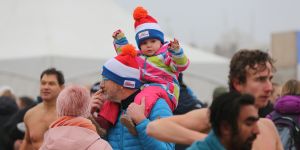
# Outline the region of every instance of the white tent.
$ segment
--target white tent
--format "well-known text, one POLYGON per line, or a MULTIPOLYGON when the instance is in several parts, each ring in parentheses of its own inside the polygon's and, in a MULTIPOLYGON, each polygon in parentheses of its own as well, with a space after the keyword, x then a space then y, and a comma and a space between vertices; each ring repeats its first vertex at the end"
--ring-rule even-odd
MULTIPOLYGON (((58 0, 25 0, 23 1, 12 0, 8 1, 0 1, 0 68, 0 85, 7 85, 12 87, 18 95, 27 95, 34 96, 38 95, 40 73, 45 69, 49 67, 55 67, 64 72, 67 83, 91 84, 98 80, 102 64, 107 60, 115 55, 113 48, 111 35, 113 31, 120 28, 124 30, 130 42, 135 43, 134 39, 133 20, 129 12, 122 9, 115 1, 97 0, 78 1, 58 0)), ((187 84, 191 86, 200 99, 205 100, 210 100, 212 91, 217 85, 226 85, 228 71, 228 60, 224 58, 196 49, 183 45, 185 51, 191 61, 191 66, 186 72, 184 78, 187 84)), ((156 16, 158 20, 160 16, 156 16)))

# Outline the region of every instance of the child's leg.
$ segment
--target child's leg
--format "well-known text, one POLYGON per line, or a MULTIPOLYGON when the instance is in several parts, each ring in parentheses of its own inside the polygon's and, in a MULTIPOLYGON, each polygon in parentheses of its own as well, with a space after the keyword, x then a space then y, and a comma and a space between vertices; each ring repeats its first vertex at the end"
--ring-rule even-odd
POLYGON ((163 98, 167 103, 173 112, 174 108, 175 110, 176 105, 168 96, 167 92, 165 90, 158 86, 148 86, 144 88, 143 89, 136 97, 135 96, 134 102, 138 104, 141 104, 141 101, 144 96, 145 98, 145 116, 148 117, 152 109, 152 108, 156 102, 159 98, 163 98))

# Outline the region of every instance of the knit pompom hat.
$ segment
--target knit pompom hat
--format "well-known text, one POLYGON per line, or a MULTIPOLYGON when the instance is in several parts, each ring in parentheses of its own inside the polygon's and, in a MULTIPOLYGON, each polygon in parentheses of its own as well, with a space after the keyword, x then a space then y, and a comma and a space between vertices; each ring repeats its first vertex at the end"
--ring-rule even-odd
POLYGON ((142 7, 136 7, 133 13, 133 17, 135 21, 134 25, 136 34, 135 38, 139 49, 140 49, 140 45, 144 40, 151 39, 158 39, 163 45, 164 41, 164 35, 158 23, 152 16, 148 15, 148 14, 147 10, 142 7))
POLYGON ((76 85, 69 85, 62 90, 58 96, 56 105, 57 113, 59 117, 64 116, 83 117, 87 118, 90 114, 90 112, 91 104, 90 106, 91 101, 90 97, 89 92, 86 88, 76 85))
POLYGON ((129 44, 127 44, 121 48, 121 53, 117 56, 107 61, 103 66, 102 70, 102 74, 103 76, 124 87, 134 89, 139 89, 142 84, 140 80, 140 73, 139 66, 137 62, 136 57, 137 53, 135 47, 129 44))

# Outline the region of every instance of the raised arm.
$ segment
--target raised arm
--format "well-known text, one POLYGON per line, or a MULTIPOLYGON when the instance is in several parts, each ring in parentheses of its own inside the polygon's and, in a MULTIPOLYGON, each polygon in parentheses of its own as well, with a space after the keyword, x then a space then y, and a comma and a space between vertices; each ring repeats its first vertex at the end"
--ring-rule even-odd
POLYGON ((120 30, 115 31, 112 36, 114 40, 113 43, 116 53, 119 54, 121 53, 121 47, 129 43, 128 42, 128 41, 124 33, 119 29, 120 30))
POLYGON ((147 133, 148 135, 160 140, 170 142, 182 144, 192 144, 194 141, 203 139, 206 137, 206 133, 208 133, 210 127, 209 122, 207 111, 208 109, 204 108, 202 109, 198 109, 182 115, 178 115, 166 118, 159 119, 154 121, 150 122, 147 127, 147 133))

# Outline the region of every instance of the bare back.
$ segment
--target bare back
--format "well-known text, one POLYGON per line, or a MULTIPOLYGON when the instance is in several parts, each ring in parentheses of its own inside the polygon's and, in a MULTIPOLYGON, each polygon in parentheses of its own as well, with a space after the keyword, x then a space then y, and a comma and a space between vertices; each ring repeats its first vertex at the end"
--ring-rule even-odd
POLYGON ((26 126, 25 138, 23 144, 22 142, 21 150, 32 149, 28 147, 33 147, 33 149, 38 149, 39 149, 43 142, 44 134, 48 129, 50 124, 57 119, 57 115, 56 112, 55 107, 52 109, 45 109, 43 103, 41 103, 31 109, 26 113, 24 118, 24 122, 26 126))

